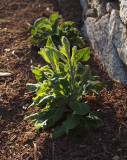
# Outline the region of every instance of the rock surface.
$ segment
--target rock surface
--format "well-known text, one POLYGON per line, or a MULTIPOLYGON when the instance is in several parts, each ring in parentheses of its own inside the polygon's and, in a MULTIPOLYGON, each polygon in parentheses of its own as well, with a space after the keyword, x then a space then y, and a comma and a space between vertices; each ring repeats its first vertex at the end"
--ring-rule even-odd
POLYGON ((126 23, 127 25, 127 0, 121 0, 120 9, 120 15, 121 19, 125 25, 126 23))
MULTIPOLYGON (((116 5, 117 4, 112 4, 113 2, 110 2, 106 3, 105 6, 107 8, 107 3, 109 8, 109 13, 106 14, 99 19, 92 17, 87 17, 82 28, 82 32, 85 38, 90 42, 92 46, 99 56, 100 59, 104 65, 110 77, 116 80, 121 81, 122 84, 126 84, 127 86, 127 28, 125 24, 122 21, 119 15, 119 11, 113 8, 118 9, 119 7, 120 6, 115 7, 116 5), (112 3, 110 4, 109 5, 108 3, 112 3)), ((85 2, 89 2, 86 0, 84 0, 85 2)), ((82 2, 83 5, 83 1, 83 0, 81 0, 82 2)), ((87 13, 87 10, 84 11, 87 13)))

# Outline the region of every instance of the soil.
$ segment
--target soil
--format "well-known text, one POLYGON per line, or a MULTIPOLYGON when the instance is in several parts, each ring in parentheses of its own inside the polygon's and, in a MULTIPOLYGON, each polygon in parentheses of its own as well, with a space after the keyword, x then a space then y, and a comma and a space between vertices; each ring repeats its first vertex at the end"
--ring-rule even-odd
POLYGON ((33 50, 27 40, 30 35, 28 30, 28 26, 33 24, 36 19, 43 16, 48 17, 54 12, 59 12, 63 17, 61 21, 74 21, 77 28, 80 29, 83 23, 81 20, 82 9, 80 6, 79 1, 75 0, 23 0, 2 0, 0 3, 0 72, 8 72, 12 74, 9 76, 1 76, 0 79, 0 159, 3 160, 73 160, 118 160, 127 160, 127 91, 127 87, 109 78, 108 75, 103 66, 92 49, 91 50, 91 58, 88 63, 90 64, 93 75, 100 75, 100 81, 104 83, 105 89, 100 94, 100 96, 87 97, 92 109, 101 110, 104 114, 104 126, 94 131, 86 131, 81 134, 78 142, 73 142, 68 136, 64 136, 58 139, 54 140, 51 139, 51 130, 43 131, 39 134, 34 131, 34 123, 30 121, 25 121, 24 117, 36 111, 36 108, 27 109, 32 102, 32 97, 36 95, 26 88, 26 83, 37 83, 30 69, 30 65, 38 66, 39 64, 43 66, 45 63, 41 57, 37 53, 37 51, 33 50))

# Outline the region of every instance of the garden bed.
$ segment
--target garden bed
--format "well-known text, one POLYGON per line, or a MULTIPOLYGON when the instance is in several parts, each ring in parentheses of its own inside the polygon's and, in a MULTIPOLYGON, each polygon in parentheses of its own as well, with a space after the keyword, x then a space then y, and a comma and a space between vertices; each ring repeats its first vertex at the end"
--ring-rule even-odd
POLYGON ((33 24, 36 19, 43 16, 48 17, 54 12, 59 12, 63 17, 61 21, 74 21, 76 26, 79 30, 82 25, 81 17, 82 11, 81 6, 77 0, 30 0, 32 1, 27 0, 23 1, 19 0, 4 0, 0 2, 0 38, 1 36, 0 45, 0 72, 8 72, 12 75, 4 77, 0 76, 0 160, 14 160, 16 159, 21 160, 23 159, 54 160, 108 160, 113 158, 118 158, 123 160, 127 160, 127 153, 126 151, 127 145, 127 86, 121 85, 121 84, 110 79, 104 69, 93 50, 91 48, 91 59, 86 63, 89 63, 91 67, 93 75, 100 75, 100 81, 104 83, 105 88, 101 93, 100 97, 96 96, 88 97, 89 103, 91 107, 104 113, 104 121, 105 125, 99 129, 92 131, 87 131, 81 134, 78 142, 72 142, 69 137, 65 136, 55 140, 50 139, 52 130, 45 131, 39 134, 34 131, 34 124, 30 121, 25 121, 24 118, 31 113, 35 112, 36 108, 26 109, 31 104, 34 93, 26 88, 26 83, 36 83, 34 76, 30 69, 30 65, 38 66, 39 63, 42 67, 45 63, 42 58, 38 55, 36 50, 31 47, 27 40, 30 35, 28 30, 28 26, 33 24))

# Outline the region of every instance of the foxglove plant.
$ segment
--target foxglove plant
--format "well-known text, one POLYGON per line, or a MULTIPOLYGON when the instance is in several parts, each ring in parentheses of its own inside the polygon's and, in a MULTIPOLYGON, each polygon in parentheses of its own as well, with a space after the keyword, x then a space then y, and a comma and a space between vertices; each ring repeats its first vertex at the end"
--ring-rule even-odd
POLYGON ((27 86, 30 89, 36 92, 37 96, 33 99, 33 103, 29 106, 31 107, 33 106, 40 107, 41 110, 36 113, 25 118, 30 119, 34 121, 36 130, 38 130, 41 128, 44 130, 51 127, 55 127, 52 137, 57 138, 65 134, 73 135, 77 135, 81 131, 87 129, 95 129, 102 126, 103 122, 101 118, 99 113, 91 111, 90 107, 87 102, 82 102, 82 98, 91 93, 98 94, 98 91, 102 91, 103 87, 102 83, 97 80, 97 76, 92 76, 91 74, 90 65, 83 65, 78 61, 87 61, 90 57, 90 52, 89 48, 85 48, 77 50, 77 48, 75 45, 72 49, 72 54, 71 51, 70 43, 67 38, 63 36, 61 40, 62 45, 57 48, 53 42, 51 37, 48 37, 47 43, 45 47, 40 49, 39 53, 48 64, 42 67, 41 66, 35 67, 33 66, 31 67, 32 71, 35 75, 38 82, 37 84, 32 84, 28 83, 27 86))

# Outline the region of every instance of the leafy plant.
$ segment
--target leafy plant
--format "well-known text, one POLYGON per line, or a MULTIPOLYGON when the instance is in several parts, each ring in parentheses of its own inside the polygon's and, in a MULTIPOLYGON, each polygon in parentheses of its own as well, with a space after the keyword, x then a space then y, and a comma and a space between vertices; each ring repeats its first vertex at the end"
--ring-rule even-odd
POLYGON ((62 35, 63 36, 66 36, 70 42, 71 44, 71 46, 79 46, 77 47, 82 48, 84 47, 84 43, 82 39, 79 35, 80 35, 80 31, 72 26, 75 23, 70 21, 65 22, 59 26, 58 27, 59 19, 63 17, 61 16, 57 13, 53 13, 49 18, 49 19, 45 17, 40 18, 35 21, 34 25, 29 27, 30 33, 31 31, 32 36, 28 38, 28 41, 31 41, 31 43, 39 48, 41 47, 43 42, 46 43, 47 40, 49 36, 51 36, 53 41, 57 47, 60 44, 62 35))
POLYGON ((89 48, 79 49, 78 51, 76 45, 72 49, 72 55, 70 52, 70 43, 66 37, 62 37, 61 41, 63 46, 59 46, 59 49, 57 49, 52 40, 51 37, 49 37, 45 48, 41 48, 39 53, 43 58, 49 65, 45 65, 44 67, 39 66, 37 67, 32 66, 31 68, 36 77, 36 80, 40 83, 36 84, 32 84, 28 83, 27 86, 30 89, 36 92, 37 96, 33 98, 33 102, 30 107, 34 106, 42 108, 38 112, 27 117, 26 118, 34 121, 36 130, 39 130, 40 128, 45 129, 55 126, 57 126, 54 131, 52 137, 57 138, 63 135, 63 134, 76 135, 81 131, 85 129, 95 129, 103 125, 103 122, 98 112, 91 112, 90 107, 86 102, 82 102, 83 97, 90 93, 98 94, 98 91, 102 90, 103 86, 101 82, 97 81, 97 77, 91 75, 90 66, 88 65, 83 65, 78 61, 87 61, 90 57, 90 53, 89 48))

